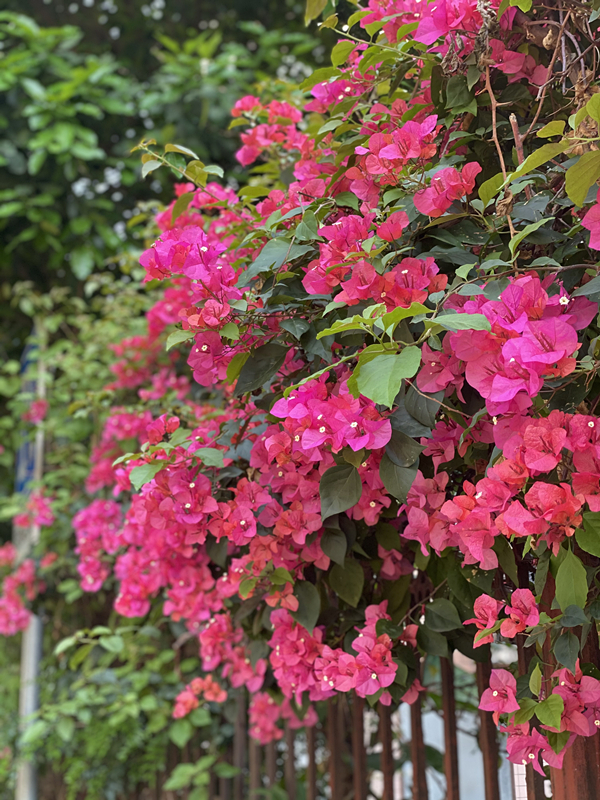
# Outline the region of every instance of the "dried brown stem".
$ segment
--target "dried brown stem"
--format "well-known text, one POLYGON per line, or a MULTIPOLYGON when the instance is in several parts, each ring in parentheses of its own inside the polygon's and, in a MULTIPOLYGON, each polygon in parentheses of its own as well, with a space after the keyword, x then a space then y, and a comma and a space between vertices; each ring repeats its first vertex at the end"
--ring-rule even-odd
MULTIPOLYGON (((489 66, 486 66, 485 79, 486 88, 490 97, 492 120, 492 138, 495 144, 504 180, 506 181, 507 173, 505 162, 498 136, 497 127, 497 110, 498 104, 492 89, 490 78, 490 71, 489 66)), ((506 217, 512 237, 514 237, 516 232, 511 217, 507 213, 506 217)))
MULTIPOLYGON (((519 166, 524 162, 524 154, 522 140, 519 130, 518 122, 515 114, 511 113, 509 119, 515 141, 515 145, 519 166)), ((532 198, 531 188, 528 184, 525 188, 525 194, 528 200, 532 198)))

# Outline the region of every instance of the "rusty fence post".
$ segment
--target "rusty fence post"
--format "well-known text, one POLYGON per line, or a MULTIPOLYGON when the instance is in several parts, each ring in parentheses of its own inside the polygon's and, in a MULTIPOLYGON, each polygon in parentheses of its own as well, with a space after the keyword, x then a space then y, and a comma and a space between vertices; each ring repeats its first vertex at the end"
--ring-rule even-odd
POLYGON ((237 703, 237 714, 234 729, 233 754, 233 765, 238 769, 238 773, 233 777, 233 800, 246 800, 245 787, 246 745, 247 728, 246 725, 246 699, 245 692, 242 688, 238 694, 237 703))
POLYGON ((444 768, 446 779, 446 800, 460 800, 457 733, 454 676, 454 666, 452 660, 447 658, 440 658, 442 689, 442 699, 445 749, 444 754, 444 768))
POLYGON ((248 748, 249 754, 249 795, 252 799, 256 792, 262 788, 261 772, 262 760, 262 749, 258 741, 249 736, 248 748))
POLYGON ((422 725, 422 708, 420 695, 410 708, 411 716, 411 754, 413 770, 413 800, 428 800, 428 791, 426 775, 426 759, 422 725))
POLYGON ((306 728, 307 749, 308 753, 308 760, 306 780, 306 796, 307 800, 317 800, 317 780, 316 757, 316 726, 306 728))
POLYGON ((339 697, 327 699, 327 747, 329 754, 329 777, 331 793, 331 800, 343 800, 342 771, 342 761, 341 757, 342 743, 340 736, 338 717, 338 705, 340 698, 339 697))
POLYGON ((285 730, 286 756, 284 766, 285 780, 285 784, 288 800, 296 800, 296 778, 295 755, 295 736, 294 731, 286 721, 285 730))
MULTIPOLYGON (((496 729, 491 712, 480 711, 480 745, 483 757, 485 792, 485 800, 500 800, 498 769, 499 750, 496 733, 496 729)), ((491 672, 491 662, 481 663, 477 662, 476 668, 477 690, 480 698, 484 690, 488 688, 491 672)))
POLYGON ((266 770, 268 785, 271 789, 276 784, 276 777, 277 767, 276 763, 277 753, 276 745, 275 741, 271 741, 266 746, 266 770))
POLYGON ((352 736, 354 800, 366 800, 367 796, 366 753, 364 738, 364 699, 359 697, 354 692, 352 703, 352 736))
POLYGON ((394 800, 394 763, 392 745, 392 736, 391 713, 389 707, 379 703, 379 736, 382 747, 381 754, 381 769, 383 776, 383 791, 382 800, 394 800))

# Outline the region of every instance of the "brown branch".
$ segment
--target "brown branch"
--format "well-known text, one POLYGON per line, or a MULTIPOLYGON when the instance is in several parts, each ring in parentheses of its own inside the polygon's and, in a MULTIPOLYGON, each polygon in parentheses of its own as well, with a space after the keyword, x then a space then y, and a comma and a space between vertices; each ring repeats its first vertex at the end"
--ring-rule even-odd
MULTIPOLYGON (((515 141, 515 145, 519 166, 524 162, 524 153, 521 135, 520 135, 518 123, 517 119, 514 113, 510 113, 509 119, 515 141)), ((529 201, 532 197, 531 188, 528 184, 525 188, 525 195, 529 201)))
MULTIPOLYGON (((486 88, 490 97, 492 118, 492 138, 495 144, 499 159, 504 181, 507 179, 507 171, 500 143, 498 138, 497 125, 497 110, 498 104, 492 89, 490 78, 490 71, 489 66, 486 66, 485 79, 486 88)), ((512 237, 516 234, 510 215, 508 213, 506 217, 512 237)))

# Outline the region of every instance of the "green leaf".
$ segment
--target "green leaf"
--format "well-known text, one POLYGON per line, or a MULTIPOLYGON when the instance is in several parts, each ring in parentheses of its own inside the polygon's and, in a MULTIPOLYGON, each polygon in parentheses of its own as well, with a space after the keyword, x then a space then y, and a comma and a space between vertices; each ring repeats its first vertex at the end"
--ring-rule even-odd
POLYGON ((219 762, 215 765, 213 770, 218 777, 223 778, 230 778, 234 777, 240 773, 240 769, 226 762, 219 762))
POLYGON ((209 710, 205 707, 198 707, 191 712, 188 717, 193 726, 197 728, 209 726, 211 722, 211 715, 209 710))
POLYGON ((280 323, 280 327, 290 333, 295 338, 299 340, 303 334, 307 332, 310 328, 310 324, 304 320, 300 319, 290 319, 288 320, 284 320, 280 323))
POLYGON ((353 607, 357 606, 361 598, 364 582, 364 572, 362 567, 359 562, 353 559, 347 558, 344 563, 343 567, 337 564, 332 569, 328 577, 328 582, 330 586, 340 598, 353 607))
POLYGON ((598 293, 600 293, 600 276, 598 276, 593 278, 585 284, 579 287, 572 292, 571 291, 571 296, 574 297, 582 296, 589 297, 598 293))
POLYGON ((245 577, 240 581, 238 592, 240 596, 243 600, 247 599, 251 594, 256 586, 258 581, 258 579, 254 577, 245 577))
POLYGON ((526 174, 530 172, 574 146, 573 142, 569 140, 562 140, 557 143, 549 143, 542 146, 527 157, 524 161, 508 178, 507 183, 509 184, 526 174))
POLYGON ((532 693, 537 697, 538 697, 541 691, 542 683, 542 673, 539 664, 536 664, 530 676, 529 681, 529 687, 532 693))
POLYGON ((565 190, 570 200, 577 206, 583 206, 590 188, 593 186, 600 177, 600 151, 590 151, 582 154, 577 162, 567 170, 565 178, 565 190))
POLYGON ((549 138, 555 136, 562 136, 565 126, 565 122, 561 120, 555 120, 543 126, 539 131, 536 132, 536 136, 540 138, 549 138))
POLYGON ((466 77, 458 75, 454 75, 448 81, 446 92, 446 109, 461 109, 471 104, 473 97, 468 88, 466 77))
POLYGON ((523 724, 531 719, 535 712, 537 706, 537 702, 531 698, 525 697, 519 700, 520 710, 515 713, 515 719, 514 717, 515 724, 523 724))
POLYGON ((147 463, 133 468, 129 475, 130 481, 135 490, 138 491, 144 485, 152 480, 158 472, 166 466, 167 462, 163 461, 157 462, 147 463))
POLYGON ((457 609, 448 599, 442 598, 431 601, 433 602, 426 604, 425 616, 427 626, 432 630, 441 633, 462 628, 462 624, 457 609))
POLYGON ((358 503, 362 494, 362 481, 356 468, 349 464, 332 466, 322 476, 320 482, 321 516, 324 521, 329 517, 347 510, 358 503))
POLYGON ((61 717, 56 726, 56 731, 63 742, 70 742, 72 739, 75 732, 75 720, 70 717, 61 717))
POLYGON ((162 162, 158 160, 149 160, 142 164, 142 178, 146 177, 149 173, 161 167, 162 162))
POLYGON ((444 395, 444 391, 442 390, 434 394, 428 394, 419 392, 411 385, 406 393, 404 404, 408 414, 422 424, 431 429, 434 427, 437 415, 440 411, 444 395))
POLYGON ((428 308, 422 304, 414 301, 408 308, 398 307, 394 309, 390 312, 383 315, 382 320, 382 324, 387 331, 391 325, 396 325, 402 320, 422 314, 431 314, 433 310, 428 308))
POLYGON ((73 273, 78 280, 85 280, 91 273, 95 264, 94 251, 90 246, 83 245, 72 250, 70 254, 70 266, 73 273))
POLYGON ((109 636, 103 636, 99 638, 99 643, 103 648, 109 652, 116 654, 120 653, 124 647, 124 642, 122 637, 117 635, 113 635, 109 636))
POLYGON ((318 222, 313 211, 308 209, 304 214, 300 222, 295 231, 295 237, 297 241, 303 241, 316 239, 318 236, 318 222))
POLYGON ((35 721, 27 725, 21 736, 20 740, 21 744, 30 744, 41 738, 45 735, 48 730, 48 723, 44 720, 35 720, 35 721))
POLYGON ((380 522, 377 527, 376 532, 376 538, 378 543, 386 550, 401 550, 401 543, 399 533, 395 527, 389 523, 384 522, 380 522))
POLYGON ((600 558, 600 513, 596 512, 588 512, 583 514, 583 528, 575 530, 575 537, 578 545, 586 552, 600 558))
POLYGON ((225 177, 224 176, 224 171, 222 167, 218 165, 208 165, 203 168, 205 172, 210 175, 215 175, 221 178, 225 177))
POLYGON ((424 654, 435 655, 442 657, 448 657, 448 643, 446 638, 441 633, 434 631, 420 624, 417 633, 417 643, 420 649, 424 654))
POLYGON ((174 330, 168 337, 166 343, 166 350, 168 351, 177 345, 183 342, 189 341, 194 338, 195 334, 193 331, 179 330, 174 330))
POLYGON ((318 84, 327 81, 331 78, 340 76, 342 74, 339 69, 332 67, 324 67, 316 70, 300 84, 300 90, 304 92, 308 91, 318 84))
POLYGON ((198 186, 205 186, 208 178, 208 174, 205 170, 203 162, 198 160, 194 160, 189 162, 185 168, 185 176, 198 186))
POLYGON ((234 341, 240 340, 240 331, 238 325, 232 322, 227 322, 219 331, 220 336, 228 339, 234 341))
POLYGON ((326 555, 335 563, 343 566, 347 549, 347 541, 345 535, 340 529, 330 528, 325 528, 320 544, 321 548, 326 555))
POLYGON ((209 467, 224 468, 224 458, 223 451, 216 448, 204 447, 194 450, 194 455, 200 458, 205 466, 209 467))
POLYGON ((484 210, 489 203, 496 195, 504 183, 504 178, 502 173, 499 173, 482 183, 478 190, 479 196, 483 204, 484 210))
POLYGON ((241 368, 235 389, 235 395, 239 396, 260 388, 274 377, 282 365, 288 352, 288 348, 274 343, 270 343, 260 347, 251 355, 247 359, 241 368))
POLYGON ((561 716, 564 710, 564 702, 562 697, 557 694, 550 694, 546 699, 538 704, 535 711, 536 716, 542 724, 558 729, 561 727, 561 716))
POLYGON ((497 555, 499 563, 504 572, 517 587, 519 584, 515 556, 513 551, 507 539, 503 536, 496 536, 493 548, 497 555))
POLYGON ((362 395, 372 400, 376 403, 392 408, 395 399, 400 389, 404 379, 413 377, 418 370, 421 362, 421 352, 418 347, 406 347, 397 355, 379 355, 363 364, 359 361, 357 381, 358 389, 362 395))
POLYGON ((331 61, 333 66, 337 67, 346 62, 351 52, 355 49, 357 45, 355 42, 347 41, 341 41, 334 46, 331 53, 331 61))
POLYGON ((328 0, 307 0, 305 12, 305 25, 308 26, 311 21, 318 18, 326 7, 328 0))
POLYGON ((186 192, 179 196, 173 206, 172 213, 172 223, 174 223, 178 217, 186 211, 188 207, 194 196, 194 192, 186 192))
MULTIPOLYGON (((196 764, 188 764, 186 763, 177 765, 165 783, 163 789, 170 791, 174 791, 185 788, 191 784, 197 772, 196 764)), ((181 745, 176 739, 172 739, 177 746, 183 747, 189 739, 189 737, 181 745)), ((171 728, 171 732, 178 723, 184 723, 188 720, 179 720, 171 728)))
POLYGON ((312 245, 302 245, 292 244, 291 240, 284 238, 277 238, 267 242, 257 257, 247 270, 242 275, 238 283, 239 287, 248 285, 251 279, 264 272, 271 271, 277 271, 285 264, 314 249, 312 245))
POLYGON ((582 608, 577 605, 571 605, 566 608, 560 622, 563 627, 575 627, 585 625, 589 623, 589 620, 582 608))
MULTIPOLYGON (((357 211, 358 211, 359 207, 359 200, 356 195, 350 192, 341 192, 333 198, 337 206, 350 207, 357 211)), ((373 13, 370 10, 369 13, 373 13)))
POLYGON ((277 567, 273 572, 269 574, 269 579, 272 585, 282 586, 288 583, 294 584, 294 579, 291 573, 286 569, 282 567, 277 567))
POLYGON ((533 0, 509 0, 509 5, 512 7, 517 7, 526 13, 531 9, 533 4, 533 0))
POLYGON ((231 384, 237 379, 244 365, 248 359, 250 354, 241 352, 234 355, 227 368, 227 379, 231 384))
POLYGON ((419 444, 412 438, 399 430, 393 428, 390 440, 386 446, 385 451, 390 460, 397 466, 402 467, 410 467, 418 460, 421 453, 425 448, 424 446, 419 444))
POLYGON ((562 633, 556 640, 553 648, 554 654, 558 662, 570 670, 574 675, 576 668, 576 663, 579 653, 579 641, 575 634, 570 631, 562 633))
POLYGON ((358 315, 351 316, 353 317, 340 320, 336 320, 330 327, 318 332, 316 339, 320 339, 330 335, 355 330, 370 330, 375 321, 358 315))
POLYGON ((373 13, 371 9, 363 9, 353 13, 349 18, 347 24, 349 29, 355 25, 359 21, 370 14, 373 13))
POLYGON ((558 733, 551 731, 546 731, 544 732, 554 752, 557 754, 561 753, 564 749, 568 741, 572 734, 569 730, 558 733))
POLYGON ((403 467, 397 466, 386 453, 381 459, 379 473, 382 481, 386 490, 394 497, 402 502, 406 501, 407 495, 416 477, 418 469, 418 464, 408 467, 403 467))
POLYGON ((36 150, 29 155, 28 162, 28 171, 30 175, 37 175, 41 169, 46 160, 47 156, 47 152, 44 150, 36 150))
POLYGON ((483 314, 471 313, 458 313, 456 314, 448 314, 440 316, 428 321, 432 324, 439 325, 446 330, 450 331, 473 330, 480 330, 491 331, 491 326, 488 320, 483 314))
POLYGON ((515 257, 515 252, 520 243, 528 236, 543 225, 548 223, 550 220, 546 218, 530 224, 526 226, 523 230, 518 232, 509 242, 509 248, 512 256, 515 257))
POLYGON ((75 644, 78 640, 76 636, 71 636, 64 639, 58 643, 54 650, 54 655, 57 656, 69 649, 75 644))
POLYGON ((308 581, 296 581, 293 591, 294 595, 298 600, 299 606, 297 611, 291 613, 292 617, 311 634, 319 618, 321 603, 319 593, 315 585, 308 581))
POLYGON ((600 122, 600 96, 595 92, 587 103, 585 109, 588 115, 597 122, 600 122))
POLYGON ((575 605, 585 607, 588 591, 586 571, 580 559, 569 550, 558 569, 556 577, 556 599, 560 607, 563 612, 568 606, 575 605))
POLYGON ((541 595, 545 586, 550 564, 551 551, 547 550, 539 557, 534 582, 535 595, 541 595))

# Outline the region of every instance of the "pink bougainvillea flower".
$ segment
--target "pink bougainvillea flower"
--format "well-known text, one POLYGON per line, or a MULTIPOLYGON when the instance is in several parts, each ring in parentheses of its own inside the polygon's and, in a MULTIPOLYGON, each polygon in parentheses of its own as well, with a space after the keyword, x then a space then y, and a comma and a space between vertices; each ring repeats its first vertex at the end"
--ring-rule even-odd
POLYGON ((392 212, 385 222, 384 222, 377 227, 377 235, 385 241, 392 242, 400 238, 404 229, 408 226, 409 222, 407 214, 402 211, 392 212))
MULTIPOLYGON (((488 595, 484 594, 475 599, 474 607, 475 617, 464 622, 463 624, 475 624, 479 632, 493 627, 498 620, 498 615, 504 604, 502 601, 498 601, 488 595)), ((476 648, 493 641, 493 635, 489 634, 478 639, 473 646, 476 648)))
POLYGON ((514 676, 506 670, 502 669, 493 669, 491 672, 489 688, 484 691, 481 697, 479 708, 486 711, 492 711, 495 723, 498 724, 500 714, 507 713, 511 713, 519 710, 519 705, 516 699, 516 692, 517 688, 514 676))
POLYGON ((593 249, 600 250, 600 190, 599 188, 596 199, 596 204, 591 207, 581 221, 581 225, 590 232, 590 239, 589 246, 593 249))
POLYGON ((506 605, 506 612, 510 617, 502 621, 501 628, 501 634, 507 638, 512 638, 518 633, 522 632, 528 627, 532 627, 538 624, 539 620, 539 611, 532 592, 528 589, 518 589, 513 592, 510 601, 510 605, 506 605))
POLYGON ((474 190, 476 176, 482 169, 481 165, 474 162, 470 162, 463 167, 461 174, 453 167, 441 169, 435 174, 428 188, 417 191, 414 197, 414 205, 421 213, 435 218, 444 214, 454 201, 468 194, 474 190))

